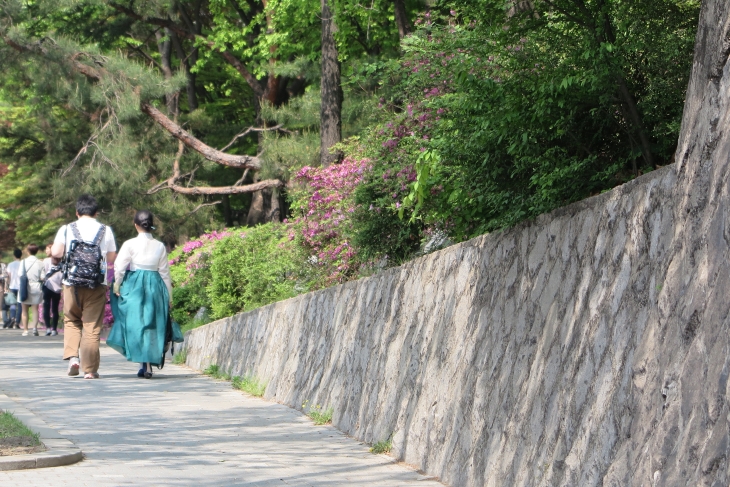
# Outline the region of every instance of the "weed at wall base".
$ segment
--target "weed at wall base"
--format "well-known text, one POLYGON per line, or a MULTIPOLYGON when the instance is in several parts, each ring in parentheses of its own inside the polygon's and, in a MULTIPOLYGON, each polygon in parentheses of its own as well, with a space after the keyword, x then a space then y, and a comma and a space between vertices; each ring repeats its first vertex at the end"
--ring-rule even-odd
POLYGON ((173 356, 173 360, 172 363, 176 365, 183 365, 186 363, 188 354, 186 349, 182 349, 177 353, 173 356))
POLYGON ((391 452, 392 448, 392 434, 387 440, 378 442, 374 444, 370 449, 370 452, 374 454, 387 454, 391 452))
POLYGON ((307 399, 302 406, 303 410, 305 410, 307 415, 314 421, 315 425, 323 425, 331 423, 333 412, 333 408, 329 408, 325 409, 320 405, 310 405, 307 399))
POLYGON ((232 377, 231 375, 222 371, 218 365, 209 365, 202 373, 215 379, 222 380, 231 381, 233 388, 240 390, 250 395, 257 397, 262 397, 266 388, 266 382, 262 381, 251 375, 247 375, 243 377, 237 376, 232 377))
POLYGON ((232 378, 232 385, 234 388, 256 397, 263 397, 266 387, 266 383, 261 382, 252 376, 237 377, 237 376, 232 378))

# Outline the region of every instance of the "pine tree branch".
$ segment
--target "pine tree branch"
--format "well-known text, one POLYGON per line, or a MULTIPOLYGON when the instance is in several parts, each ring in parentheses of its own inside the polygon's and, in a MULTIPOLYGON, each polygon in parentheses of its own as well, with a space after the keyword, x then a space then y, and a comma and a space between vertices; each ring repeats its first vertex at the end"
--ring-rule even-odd
POLYGON ((266 180, 243 186, 241 185, 250 169, 246 168, 242 178, 237 181, 233 186, 215 187, 182 186, 176 183, 178 180, 188 176, 192 176, 195 171, 181 175, 180 166, 180 160, 184 151, 185 145, 181 139, 178 143, 178 150, 173 163, 173 175, 168 179, 157 184, 148 190, 146 194, 153 194, 166 189, 169 189, 176 193, 188 195, 222 195, 252 193, 263 189, 284 186, 283 182, 279 180, 266 180))
POLYGON ((199 153, 208 160, 225 166, 239 168, 249 168, 258 171, 261 167, 261 162, 260 157, 244 155, 234 155, 228 154, 211 147, 194 137, 177 124, 171 120, 160 111, 148 103, 145 102, 141 104, 141 110, 148 115, 164 129, 187 146, 199 153))
MULTIPOLYGON (((244 155, 233 155, 225 153, 207 145, 183 129, 160 111, 148 103, 144 101, 140 107, 141 111, 149 116, 159 125, 177 139, 209 160, 225 166, 246 169, 258 170, 262 167, 260 157, 244 155)), ((69 57, 75 70, 92 80, 97 81, 101 80, 106 73, 103 69, 97 69, 80 62, 78 58, 87 55, 78 51, 69 57)), ((37 51, 44 56, 48 54, 41 44, 30 47, 19 44, 6 37, 2 38, 9 46, 22 53, 37 51)))
MULTIPOLYGON (((99 81, 102 77, 101 71, 80 62, 78 58, 84 55, 84 53, 76 53, 70 57, 70 60, 74 69, 88 78, 93 81, 99 81)), ((6 44, 20 53, 36 53, 47 57, 47 51, 40 42, 30 46, 21 45, 4 35, 2 38, 6 44)))
POLYGON ((223 195, 238 194, 253 193, 264 189, 284 186, 283 182, 277 179, 265 180, 250 184, 241 186, 205 187, 196 186, 188 187, 179 185, 170 178, 167 182, 167 186, 160 187, 157 191, 165 189, 169 189, 176 193, 195 196, 204 195, 223 195))

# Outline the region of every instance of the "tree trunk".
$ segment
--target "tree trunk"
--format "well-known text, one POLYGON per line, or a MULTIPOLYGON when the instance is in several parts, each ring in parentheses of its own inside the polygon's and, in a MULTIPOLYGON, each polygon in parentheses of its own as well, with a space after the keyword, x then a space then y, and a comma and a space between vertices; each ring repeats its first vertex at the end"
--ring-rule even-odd
POLYGON ((639 138, 639 142, 643 157, 646 163, 656 170, 656 164, 652 155, 650 142, 644 130, 642 120, 635 102, 623 77, 619 74, 618 79, 619 92, 630 118, 630 122, 633 126, 639 138))
POLYGON ((271 188, 270 193, 270 209, 268 215, 268 221, 273 222, 281 222, 281 210, 279 198, 279 193, 278 188, 271 188))
MULTIPOLYGON (((161 65, 163 73, 166 79, 170 80, 173 76, 173 72, 171 64, 171 53, 172 49, 170 36, 168 31, 166 38, 159 30, 155 32, 158 48, 161 59, 161 65)), ((172 117, 178 115, 178 93, 165 96, 165 100, 168 112, 172 117)))
POLYGON ((322 35, 321 40, 322 50, 321 71, 322 75, 321 84, 321 98, 320 131, 321 150, 320 155, 321 165, 325 167, 339 160, 341 155, 337 153, 330 153, 330 148, 341 141, 341 128, 342 92, 340 76, 340 64, 334 35, 337 29, 334 17, 334 9, 331 8, 333 0, 321 0, 322 35))
POLYGON ((394 0, 395 20, 399 33, 400 40, 410 33, 410 30, 404 0, 394 0))
POLYGON ((265 222, 264 200, 264 196, 262 191, 258 191, 253 193, 251 203, 246 221, 246 226, 252 227, 265 222))
POLYGON ((225 222, 227 227, 233 227, 233 220, 230 202, 230 196, 226 194, 221 197, 221 205, 224 217, 225 222))
POLYGON ((191 62, 194 64, 197 60, 197 48, 194 49, 190 56, 187 56, 183 48, 182 43, 178 35, 170 29, 166 29, 167 33, 170 37, 175 48, 177 56, 181 61, 182 66, 186 73, 187 83, 186 89, 188 104, 188 110, 191 112, 198 108, 198 103, 196 91, 196 78, 195 74, 191 72, 191 62))

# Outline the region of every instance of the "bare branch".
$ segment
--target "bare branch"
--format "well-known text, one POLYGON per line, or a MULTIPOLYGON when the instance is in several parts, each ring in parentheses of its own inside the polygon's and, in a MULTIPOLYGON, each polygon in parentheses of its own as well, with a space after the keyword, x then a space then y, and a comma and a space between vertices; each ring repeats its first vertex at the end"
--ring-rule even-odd
POLYGON ((283 128, 283 124, 279 124, 273 127, 263 127, 265 128, 250 127, 241 132, 235 136, 233 138, 229 143, 220 150, 224 151, 231 147, 238 139, 244 137, 252 132, 260 132, 280 130, 288 133, 292 133, 291 132, 283 128))
POLYGON ((245 180, 249 172, 249 169, 246 169, 243 174, 241 178, 237 181, 235 182, 233 186, 240 186, 245 180))
POLYGON ((190 212, 189 211, 188 215, 192 215, 203 207, 212 206, 219 204, 222 202, 221 200, 213 202, 200 204, 194 209, 190 212))
POLYGON ((161 71, 165 71, 161 65, 153 58, 147 53, 143 50, 136 46, 126 41, 127 46, 131 49, 140 54, 140 55, 151 63, 161 71))

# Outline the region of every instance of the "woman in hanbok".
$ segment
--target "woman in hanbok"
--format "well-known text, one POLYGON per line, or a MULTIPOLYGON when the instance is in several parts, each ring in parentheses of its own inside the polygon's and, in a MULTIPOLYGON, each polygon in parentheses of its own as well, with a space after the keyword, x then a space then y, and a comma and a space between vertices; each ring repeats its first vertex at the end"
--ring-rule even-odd
POLYGON ((163 243, 153 238, 150 232, 155 229, 152 215, 148 210, 137 211, 133 221, 139 236, 123 243, 114 264, 114 283, 111 301, 114 324, 106 342, 111 347, 119 352, 132 362, 137 362, 141 364, 137 377, 152 378, 152 366, 163 363, 166 330, 171 304, 172 290, 167 252, 163 243))

